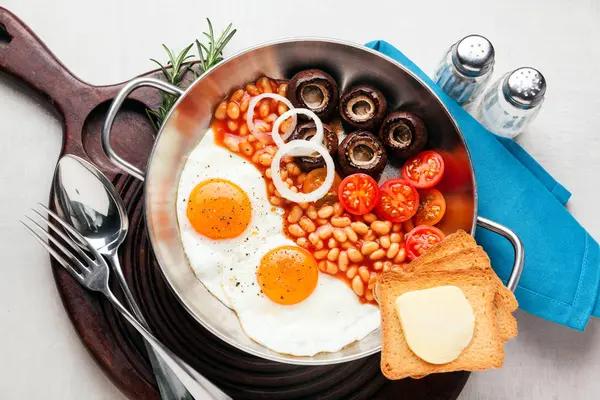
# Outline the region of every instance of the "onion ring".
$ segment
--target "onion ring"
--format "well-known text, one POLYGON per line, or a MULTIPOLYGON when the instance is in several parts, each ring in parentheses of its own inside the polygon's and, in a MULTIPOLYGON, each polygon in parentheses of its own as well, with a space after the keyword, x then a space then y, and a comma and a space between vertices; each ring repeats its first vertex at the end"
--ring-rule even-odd
POLYGON ((279 148, 274 157, 271 164, 272 180, 275 187, 284 198, 297 203, 306 202, 313 202, 318 200, 325 196, 329 191, 333 184, 335 176, 335 167, 333 159, 325 147, 313 141, 299 140, 293 140, 284 144, 279 148), (291 191, 284 183, 281 177, 281 167, 280 165, 282 157, 292 152, 295 149, 309 149, 311 153, 316 152, 320 154, 325 161, 327 169, 326 177, 322 185, 315 190, 309 193, 299 193, 291 191))
MULTIPOLYGON (((249 131, 253 134, 260 132, 255 128, 254 121, 254 110, 259 101, 265 98, 270 98, 282 102, 287 105, 289 109, 294 109, 294 107, 290 101, 286 98, 282 96, 275 93, 264 93, 257 96, 253 97, 249 103, 246 117, 246 121, 249 131)), ((292 117, 292 123, 288 131, 284 134, 288 135, 292 133, 296 126, 297 120, 295 113, 292 117)))
MULTIPOLYGON (((301 108, 295 108, 289 110, 284 113, 274 122, 271 135, 275 143, 278 147, 282 147, 285 142, 284 142, 291 134, 293 130, 288 130, 282 137, 279 133, 279 127, 283 121, 290 117, 295 118, 299 114, 307 116, 314 120, 316 129, 316 133, 310 140, 311 142, 316 143, 322 146, 324 138, 324 130, 322 122, 316 114, 309 109, 301 108)), ((291 152, 290 150, 289 155, 294 156, 309 156, 313 153, 307 148, 296 147, 291 152)))

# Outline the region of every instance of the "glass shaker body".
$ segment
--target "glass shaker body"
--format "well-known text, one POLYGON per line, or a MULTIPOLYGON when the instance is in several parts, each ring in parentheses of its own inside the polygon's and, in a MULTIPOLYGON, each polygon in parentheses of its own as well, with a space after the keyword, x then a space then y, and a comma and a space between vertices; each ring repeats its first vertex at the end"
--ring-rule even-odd
POLYGON ((484 74, 480 76, 470 77, 463 74, 454 66, 452 52, 452 47, 446 53, 438 68, 434 74, 434 80, 440 88, 462 106, 468 105, 483 92, 488 83, 493 71, 493 66, 484 74))
POLYGON ((476 113, 476 118, 489 130, 498 135, 509 138, 513 138, 522 132, 538 114, 544 101, 545 87, 545 80, 539 72, 534 70, 540 77, 533 86, 517 86, 512 84, 515 75, 524 76, 519 71, 527 69, 521 68, 507 74, 492 85, 484 95, 476 113), (524 102, 522 98, 527 98, 529 102, 524 102))

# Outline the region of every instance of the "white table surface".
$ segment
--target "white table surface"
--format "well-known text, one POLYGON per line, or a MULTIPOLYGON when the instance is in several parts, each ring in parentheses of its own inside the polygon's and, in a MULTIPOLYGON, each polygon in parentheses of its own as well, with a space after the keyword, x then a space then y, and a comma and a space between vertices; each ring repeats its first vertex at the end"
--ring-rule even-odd
MULTIPOLYGON (((467 33, 482 33, 492 41, 497 51, 496 75, 525 64, 539 68, 548 80, 548 98, 539 117, 519 141, 546 169, 574 193, 568 207, 597 240, 600 236, 599 178, 600 168, 600 45, 600 4, 595 0, 552 0, 487 2, 458 0, 420 1, 387 0, 378 8, 365 1, 210 1, 105 0, 92 2, 77 0, 3 0, 2 5, 15 13, 32 28, 67 67, 84 80, 100 85, 120 82, 154 67, 148 57, 166 60, 160 43, 179 49, 201 35, 208 15, 218 30, 231 21, 239 31, 227 50, 228 54, 257 43, 283 37, 308 35, 341 38, 361 43, 378 38, 392 42, 426 71, 431 71, 447 46, 467 33)), ((2 275, 0 288, 0 399, 123 399, 123 395, 107 379, 83 347, 65 313, 52 280, 48 256, 22 229, 17 221, 34 203, 47 200, 52 174, 60 147, 62 130, 59 119, 40 99, 27 96, 10 80, 0 76, 0 247, 2 275)), ((472 374, 460 399, 597 399, 600 395, 600 321, 592 320, 583 334, 518 311, 520 336, 506 345, 506 357, 503 369, 472 374)))

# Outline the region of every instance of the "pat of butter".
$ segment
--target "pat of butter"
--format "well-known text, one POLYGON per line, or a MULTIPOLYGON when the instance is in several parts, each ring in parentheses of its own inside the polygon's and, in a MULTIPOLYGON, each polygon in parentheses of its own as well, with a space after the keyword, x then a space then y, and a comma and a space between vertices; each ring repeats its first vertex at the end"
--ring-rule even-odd
POLYGON ((403 294, 396 299, 396 310, 401 323, 408 346, 421 359, 432 364, 445 364, 458 358, 463 350, 468 346, 473 336, 475 321, 473 310, 462 290, 455 286, 441 286, 433 288, 408 292, 403 294))

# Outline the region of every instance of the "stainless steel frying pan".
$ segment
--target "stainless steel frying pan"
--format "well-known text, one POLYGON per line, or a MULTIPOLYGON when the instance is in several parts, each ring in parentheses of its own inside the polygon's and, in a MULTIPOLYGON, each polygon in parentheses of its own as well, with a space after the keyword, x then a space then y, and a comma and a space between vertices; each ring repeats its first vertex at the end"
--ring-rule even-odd
MULTIPOLYGON (((415 112, 421 116, 427 125, 430 136, 428 147, 442 150, 456 178, 442 190, 447 200, 447 209, 441 228, 445 232, 452 232, 460 228, 474 234, 477 225, 503 235, 511 242, 515 250, 515 263, 507 285, 511 290, 515 290, 522 271, 524 254, 521 240, 510 229, 477 215, 477 191, 472 162, 462 134, 455 120, 432 90, 416 76, 393 59, 360 45, 329 39, 300 38, 284 40, 263 44, 238 53, 207 72, 185 91, 161 81, 149 78, 136 78, 124 87, 110 107, 102 132, 103 147, 110 159, 129 174, 145 182, 145 215, 150 239, 163 274, 174 292, 188 312, 202 325, 224 341, 242 350, 260 357, 291 364, 316 365, 332 364, 358 359, 380 351, 380 335, 377 331, 335 353, 323 353, 310 357, 299 357, 276 353, 249 339, 242 330, 235 313, 214 298, 197 278, 188 264, 179 235, 175 204, 180 174, 187 158, 209 127, 215 107, 233 88, 264 75, 274 78, 289 78, 296 72, 306 68, 320 68, 329 72, 337 81, 341 91, 355 83, 371 83, 384 92, 391 109, 402 109, 415 112), (153 87, 179 97, 159 132, 145 172, 126 161, 127 154, 116 154, 111 145, 111 128, 117 113, 126 97, 134 90, 146 86, 153 87)), ((393 168, 400 161, 391 158, 393 168)))

